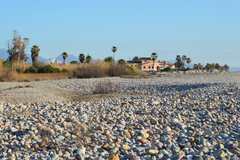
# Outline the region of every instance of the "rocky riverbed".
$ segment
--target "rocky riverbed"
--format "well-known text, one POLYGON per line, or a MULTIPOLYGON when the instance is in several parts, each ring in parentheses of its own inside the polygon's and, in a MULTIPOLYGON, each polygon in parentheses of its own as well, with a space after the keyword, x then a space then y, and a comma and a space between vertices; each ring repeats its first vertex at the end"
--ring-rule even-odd
POLYGON ((144 79, 127 79, 115 78, 93 79, 76 79, 21 83, 0 83, 0 159, 109 159, 113 160, 124 159, 136 160, 149 159, 218 159, 240 159, 240 153, 240 75, 236 74, 218 75, 184 75, 144 79))

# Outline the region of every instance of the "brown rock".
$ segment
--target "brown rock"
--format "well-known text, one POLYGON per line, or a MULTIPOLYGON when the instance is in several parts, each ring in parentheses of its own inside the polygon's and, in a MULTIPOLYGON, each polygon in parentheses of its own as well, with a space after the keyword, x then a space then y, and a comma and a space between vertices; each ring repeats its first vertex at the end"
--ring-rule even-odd
POLYGON ((110 156, 109 160, 120 160, 119 154, 115 154, 115 155, 110 156))

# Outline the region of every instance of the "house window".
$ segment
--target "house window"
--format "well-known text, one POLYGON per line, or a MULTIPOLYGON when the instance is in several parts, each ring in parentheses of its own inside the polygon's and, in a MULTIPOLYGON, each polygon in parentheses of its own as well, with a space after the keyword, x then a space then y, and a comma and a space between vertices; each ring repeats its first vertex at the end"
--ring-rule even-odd
POLYGON ((150 69, 151 69, 150 65, 149 68, 150 69))
POLYGON ((145 69, 147 67, 144 66, 143 68, 145 69))
POLYGON ((152 69, 154 69, 154 66, 152 66, 152 69))

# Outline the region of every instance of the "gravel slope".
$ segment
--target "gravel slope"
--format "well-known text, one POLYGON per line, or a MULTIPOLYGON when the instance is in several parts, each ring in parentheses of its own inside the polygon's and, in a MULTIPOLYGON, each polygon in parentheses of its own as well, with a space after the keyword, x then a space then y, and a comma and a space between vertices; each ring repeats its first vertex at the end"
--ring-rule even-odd
POLYGON ((143 159, 240 159, 240 86, 240 74, 219 74, 217 75, 183 75, 146 79, 129 79, 113 78, 91 79, 72 79, 64 80, 18 83, 0 83, 0 159, 115 159, 130 159, 134 160, 143 159), (118 93, 103 95, 91 95, 100 84, 110 84, 118 89, 118 93))

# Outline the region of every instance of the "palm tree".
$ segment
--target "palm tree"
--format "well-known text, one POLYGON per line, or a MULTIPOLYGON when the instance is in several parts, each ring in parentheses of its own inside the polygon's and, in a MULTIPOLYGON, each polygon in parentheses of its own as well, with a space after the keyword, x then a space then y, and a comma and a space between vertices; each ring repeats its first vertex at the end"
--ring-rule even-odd
POLYGON ((80 63, 84 63, 85 59, 85 55, 83 54, 79 54, 79 59, 80 63))
POLYGON ((86 58, 86 63, 90 63, 92 59, 93 58, 89 55, 87 55, 86 58))
POLYGON ((182 69, 184 64, 183 63, 182 56, 181 55, 177 55, 176 58, 176 60, 175 65, 178 70, 181 70, 182 69))
POLYGON ((203 66, 201 63, 197 63, 199 64, 194 64, 193 67, 194 70, 203 70, 204 67, 203 66))
POLYGON ((204 66, 200 63, 198 63, 198 66, 199 70, 203 70, 204 68, 204 66))
POLYGON ((33 65, 37 65, 38 64, 38 60, 40 49, 37 45, 34 45, 31 50, 31 54, 32 62, 33 65))
MULTIPOLYGON (((187 57, 189 58, 186 58, 186 63, 189 65, 192 61, 191 58, 187 57)), ((189 67, 190 66, 188 66, 188 67, 189 67)))
POLYGON ((209 73, 209 71, 213 71, 215 66, 215 64, 213 64, 207 63, 205 67, 205 71, 206 69, 209 73))
POLYGON ((187 58, 186 61, 187 64, 190 64, 192 62, 191 59, 192 58, 187 58))
POLYGON ((186 61, 187 60, 187 56, 185 55, 182 56, 182 61, 186 61))
POLYGON ((153 61, 153 70, 155 67, 155 62, 158 57, 157 53, 153 53, 151 54, 151 58, 153 61))
POLYGON ((198 64, 194 64, 193 67, 194 70, 199 70, 199 65, 198 64))
POLYGON ((215 64, 215 69, 217 70, 221 70, 221 65, 218 63, 215 64))
POLYGON ((115 58, 115 54, 117 51, 117 47, 115 46, 112 47, 113 57, 112 56, 113 61, 111 62, 114 62, 115 58))
POLYGON ((157 53, 152 53, 151 56, 152 60, 155 61, 158 57, 157 53))
POLYGON ((126 61, 124 59, 120 59, 119 61, 118 59, 118 64, 122 65, 126 64, 126 61))
POLYGON ((68 53, 67 52, 63 52, 62 54, 63 60, 63 64, 67 63, 66 62, 67 56, 68 58, 68 53))

